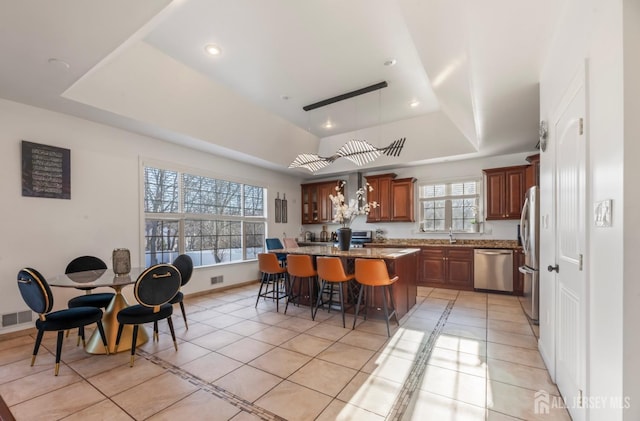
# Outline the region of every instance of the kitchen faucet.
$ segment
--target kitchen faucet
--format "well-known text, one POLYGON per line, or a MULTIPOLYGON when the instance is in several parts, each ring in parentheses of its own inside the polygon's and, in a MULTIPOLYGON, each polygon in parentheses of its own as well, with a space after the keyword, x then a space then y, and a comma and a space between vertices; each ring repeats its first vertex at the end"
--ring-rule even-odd
POLYGON ((452 228, 450 225, 449 234, 449 238, 450 244, 452 244, 456 243, 456 239, 453 238, 453 235, 452 228))

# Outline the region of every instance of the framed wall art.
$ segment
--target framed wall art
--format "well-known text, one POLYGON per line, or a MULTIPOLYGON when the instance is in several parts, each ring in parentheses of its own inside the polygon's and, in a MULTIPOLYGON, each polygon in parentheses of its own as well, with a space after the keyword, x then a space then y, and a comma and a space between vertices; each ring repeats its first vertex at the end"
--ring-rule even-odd
POLYGON ((21 169, 22 167, 22 196, 48 198, 71 199, 70 180, 70 150, 62 148, 25 141, 23 139, 22 144, 21 169))

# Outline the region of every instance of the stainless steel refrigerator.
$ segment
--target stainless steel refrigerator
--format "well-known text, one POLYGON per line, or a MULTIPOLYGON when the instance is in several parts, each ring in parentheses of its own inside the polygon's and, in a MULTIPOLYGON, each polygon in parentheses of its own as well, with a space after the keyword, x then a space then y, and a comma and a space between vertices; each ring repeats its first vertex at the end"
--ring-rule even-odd
POLYGON ((525 257, 525 264, 519 267, 519 271, 524 275, 524 293, 521 300, 524 309, 530 319, 535 322, 539 321, 539 245, 540 241, 539 230, 540 220, 539 209, 539 188, 533 185, 526 193, 525 200, 522 211, 521 218, 521 235, 523 250, 525 257))

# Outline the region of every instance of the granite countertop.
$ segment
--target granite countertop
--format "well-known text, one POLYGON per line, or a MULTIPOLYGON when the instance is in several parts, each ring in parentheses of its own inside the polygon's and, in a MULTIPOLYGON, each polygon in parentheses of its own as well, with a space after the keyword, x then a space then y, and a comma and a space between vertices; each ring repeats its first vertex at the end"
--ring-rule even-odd
POLYGON ((372 248, 352 248, 347 251, 342 251, 335 247, 331 246, 306 246, 308 247, 288 248, 277 250, 272 250, 269 252, 281 252, 295 254, 305 254, 317 256, 335 256, 339 257, 364 258, 395 259, 414 253, 420 252, 419 248, 378 247, 372 248))
POLYGON ((377 240, 371 243, 372 246, 379 247, 389 246, 390 247, 423 247, 427 246, 442 247, 444 246, 449 247, 486 248, 515 249, 522 248, 518 244, 517 240, 484 240, 456 239, 456 243, 450 244, 449 239, 424 239, 409 238, 405 239, 393 239, 377 240))

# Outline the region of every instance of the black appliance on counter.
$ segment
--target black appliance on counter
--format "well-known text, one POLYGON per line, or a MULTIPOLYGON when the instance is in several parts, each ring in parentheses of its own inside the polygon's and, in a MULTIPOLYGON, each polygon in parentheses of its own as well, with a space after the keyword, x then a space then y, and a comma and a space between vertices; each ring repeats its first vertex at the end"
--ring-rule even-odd
POLYGON ((363 248, 365 243, 371 243, 373 236, 371 231, 352 230, 351 247, 354 248, 363 248))

